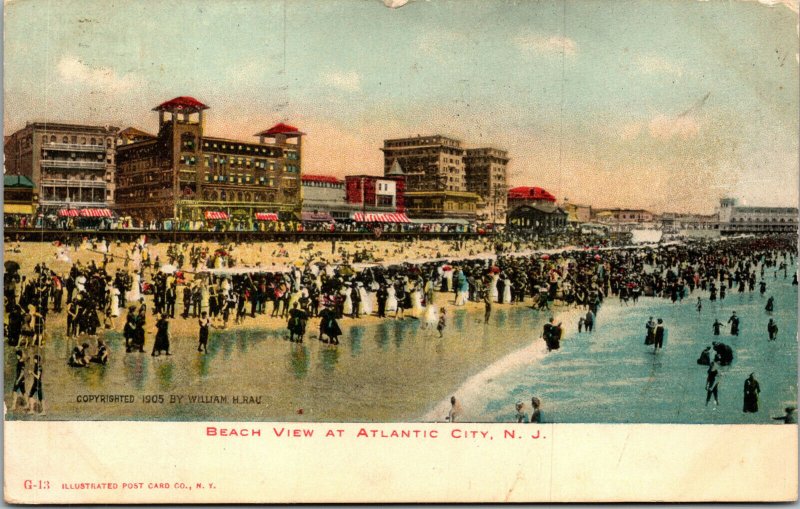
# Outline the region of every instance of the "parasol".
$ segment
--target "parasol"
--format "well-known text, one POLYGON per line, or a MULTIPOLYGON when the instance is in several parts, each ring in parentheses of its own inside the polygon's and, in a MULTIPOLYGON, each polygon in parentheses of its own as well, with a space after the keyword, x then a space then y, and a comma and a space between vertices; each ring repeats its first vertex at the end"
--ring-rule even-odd
POLYGON ((17 272, 20 268, 20 266, 17 261, 9 260, 4 263, 5 270, 9 272, 17 272))

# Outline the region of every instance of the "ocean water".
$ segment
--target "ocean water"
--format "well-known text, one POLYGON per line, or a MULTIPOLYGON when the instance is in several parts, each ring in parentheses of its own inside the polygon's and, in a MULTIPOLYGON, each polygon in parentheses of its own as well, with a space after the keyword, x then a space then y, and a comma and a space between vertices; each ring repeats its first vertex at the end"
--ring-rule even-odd
MULTIPOLYGON (((785 407, 797 404, 797 287, 780 274, 776 280, 769 269, 766 274, 767 290, 763 297, 757 291, 738 294, 735 289, 723 299, 712 303, 707 300, 707 292, 696 291, 677 303, 662 299, 642 298, 637 305, 624 306, 614 297, 600 308, 594 332, 578 334, 576 318, 563 322, 566 328, 561 350, 551 353, 532 348, 517 352, 497 363, 511 369, 486 368, 487 377, 479 374, 461 388, 466 397, 462 400, 468 420, 495 422, 515 421, 515 402, 522 401, 529 416, 532 396, 540 397, 544 422, 587 423, 776 423, 770 418, 782 415, 785 407), (732 346, 735 358, 732 365, 720 367, 719 406, 705 403, 706 367, 695 363, 701 352, 715 340, 732 346), (655 355, 652 347, 644 346, 645 324, 650 316, 664 319, 668 332, 665 348, 655 355), (758 413, 743 413, 743 384, 752 371, 761 387, 758 413), (733 310, 741 317, 740 336, 731 336, 727 321, 733 310), (766 329, 770 316, 779 325, 777 341, 769 341, 766 329), (775 311, 769 315, 764 309, 768 296, 775 296, 775 311), (724 325, 720 336, 713 336, 712 324, 717 317, 724 325), (700 313, 695 308, 698 295, 702 297, 703 307, 700 313)), ((445 410, 440 406, 429 418, 445 410)))

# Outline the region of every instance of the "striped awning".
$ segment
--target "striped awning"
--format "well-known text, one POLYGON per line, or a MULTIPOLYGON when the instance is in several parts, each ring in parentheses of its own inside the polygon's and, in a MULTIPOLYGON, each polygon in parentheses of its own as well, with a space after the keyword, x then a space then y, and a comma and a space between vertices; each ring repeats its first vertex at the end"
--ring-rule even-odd
POLYGON ((61 217, 78 217, 79 215, 79 210, 77 209, 60 209, 58 212, 58 216, 61 217))
POLYGON ((410 223, 409 219, 405 214, 399 213, 370 213, 356 212, 353 219, 357 222, 365 222, 370 223, 374 222, 383 223, 410 223))
POLYGON ((228 214, 223 211, 205 211, 205 218, 209 220, 228 220, 228 214))
POLYGON ((108 218, 112 217, 112 213, 110 209, 100 208, 89 208, 85 209, 80 209, 78 214, 80 217, 103 218, 108 218))
POLYGON ((278 221, 278 217, 277 213, 255 213, 255 216, 256 220, 261 221, 278 221))

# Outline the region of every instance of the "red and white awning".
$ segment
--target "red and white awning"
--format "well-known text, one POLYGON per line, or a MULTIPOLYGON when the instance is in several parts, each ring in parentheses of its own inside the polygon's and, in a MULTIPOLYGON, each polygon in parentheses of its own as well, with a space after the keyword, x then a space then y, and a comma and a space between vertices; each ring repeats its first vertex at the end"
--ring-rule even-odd
POLYGON ((357 222, 364 222, 371 223, 375 222, 380 223, 410 223, 409 219, 405 214, 399 213, 370 213, 356 212, 353 219, 357 222))
POLYGON ((277 213, 255 213, 255 219, 259 221, 278 221, 278 217, 277 213))
POLYGON ((205 218, 209 220, 226 220, 228 219, 228 215, 226 212, 222 211, 206 211, 205 214, 205 218))
POLYGON ((80 217, 103 218, 108 218, 112 217, 112 213, 110 209, 100 208, 89 208, 85 209, 80 209, 79 214, 80 217))
POLYGON ((112 213, 110 209, 100 208, 88 208, 86 209, 61 209, 57 212, 59 217, 79 217, 102 218, 108 218, 112 217, 112 213))

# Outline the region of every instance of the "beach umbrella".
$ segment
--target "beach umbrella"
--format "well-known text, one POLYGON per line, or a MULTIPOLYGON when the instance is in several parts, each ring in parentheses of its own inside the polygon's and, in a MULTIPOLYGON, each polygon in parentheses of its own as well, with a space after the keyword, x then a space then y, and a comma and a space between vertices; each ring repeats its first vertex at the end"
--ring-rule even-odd
POLYGON ((17 261, 9 260, 4 263, 5 270, 9 272, 17 272, 20 268, 20 266, 17 261))
POLYGON ((452 271, 453 269, 454 268, 450 265, 444 265, 442 268, 443 271, 452 271))
POLYGON ((598 254, 597 254, 594 256, 595 260, 601 260, 602 257, 598 254))
POLYGON ((490 272, 496 274, 501 272, 501 270, 500 268, 496 266, 493 266, 490 268, 490 272))
POLYGON ((550 257, 550 255, 548 254, 542 254, 541 257, 542 260, 548 260, 550 257))
POLYGON ((173 265, 169 264, 165 264, 160 267, 160 271, 166 274, 173 274, 178 269, 173 265))

